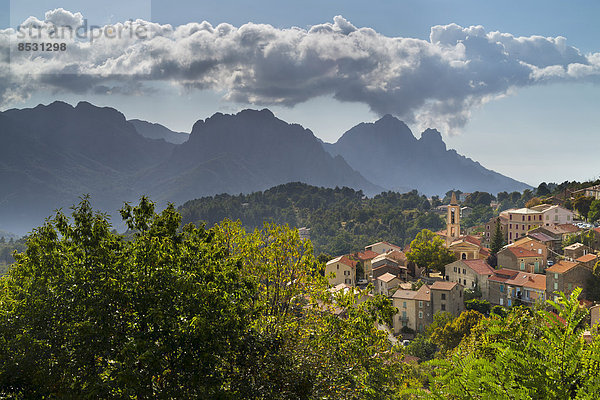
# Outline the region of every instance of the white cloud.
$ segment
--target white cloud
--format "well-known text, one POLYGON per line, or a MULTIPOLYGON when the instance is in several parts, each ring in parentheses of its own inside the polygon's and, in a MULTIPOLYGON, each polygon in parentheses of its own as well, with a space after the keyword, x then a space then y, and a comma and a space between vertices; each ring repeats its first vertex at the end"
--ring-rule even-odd
MULTIPOLYGON (((15 52, 17 31, 9 30, 1 31, 0 47, 11 46, 11 76, 0 82, 0 102, 4 105, 26 97, 39 87, 76 92, 113 93, 141 93, 147 81, 163 81, 189 88, 222 90, 228 100, 261 106, 278 105, 292 106, 318 96, 332 95, 339 100, 365 103, 377 114, 391 113, 409 122, 424 126, 434 126, 446 131, 461 127, 469 120, 471 109, 521 87, 562 80, 596 80, 600 74, 600 53, 584 55, 562 37, 516 37, 508 33, 488 32, 481 26, 462 27, 455 24, 432 27, 429 40, 384 36, 369 28, 358 28, 339 15, 332 22, 316 25, 306 30, 298 28, 280 29, 267 25, 248 23, 238 28, 228 24, 192 23, 176 27, 137 20, 104 28, 92 41, 66 37, 67 52, 15 52)), ((59 9, 47 12, 44 21, 28 18, 26 26, 43 25, 43 40, 54 40, 47 31, 54 25, 84 26, 83 15, 59 9)), ((7 59, 0 61, 0 72, 8 70, 7 59)))

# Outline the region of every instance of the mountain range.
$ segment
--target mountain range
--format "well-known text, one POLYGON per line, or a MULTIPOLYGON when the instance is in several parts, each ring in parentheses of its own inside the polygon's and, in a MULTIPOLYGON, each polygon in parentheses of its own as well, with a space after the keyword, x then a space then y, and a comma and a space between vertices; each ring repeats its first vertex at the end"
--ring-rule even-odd
POLYGON ((491 171, 445 147, 438 131, 425 131, 418 141, 405 124, 389 115, 372 124, 361 124, 346 132, 335 145, 320 142, 311 131, 297 124, 289 124, 277 118, 268 110, 244 110, 234 115, 218 114, 196 122, 190 134, 172 131, 161 125, 139 120, 128 120, 117 110, 81 102, 74 107, 62 101, 27 109, 12 109, 0 113, 0 229, 23 233, 38 225, 57 208, 67 208, 76 203, 81 195, 90 193, 93 206, 114 215, 125 201, 135 201, 145 193, 162 205, 169 201, 179 204, 191 199, 222 193, 248 193, 295 181, 326 187, 349 186, 371 196, 384 190, 407 190, 415 188, 425 193, 441 193, 454 187, 467 191, 474 187, 480 190, 522 190, 526 185, 491 171))
POLYGON ((448 150, 439 132, 434 129, 426 129, 418 140, 405 123, 390 115, 386 115, 374 123, 361 123, 344 133, 335 144, 322 143, 325 149, 334 156, 342 156, 352 168, 356 169, 367 179, 373 183, 391 190, 403 192, 414 189, 428 195, 441 194, 453 189, 459 189, 464 192, 482 191, 494 194, 503 191, 521 191, 531 186, 485 168, 479 163, 461 155, 454 150, 448 150))

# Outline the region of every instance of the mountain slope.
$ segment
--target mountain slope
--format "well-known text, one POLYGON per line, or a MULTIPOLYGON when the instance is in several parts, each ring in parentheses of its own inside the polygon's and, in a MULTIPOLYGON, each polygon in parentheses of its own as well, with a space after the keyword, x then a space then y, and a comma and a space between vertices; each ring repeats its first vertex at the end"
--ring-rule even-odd
POLYGON ((296 124, 289 124, 277 118, 268 110, 245 110, 233 115, 216 114, 204 121, 200 120, 194 125, 188 141, 175 149, 170 159, 148 173, 156 178, 149 191, 156 193, 161 189, 160 199, 181 202, 192 198, 222 193, 246 193, 293 181, 304 182, 312 185, 329 187, 344 186, 360 189, 369 194, 378 193, 383 189, 372 184, 354 170, 340 157, 331 157, 322 147, 311 131, 296 124))
POLYGON ((169 129, 162 125, 137 119, 132 119, 127 122, 132 124, 140 135, 150 139, 162 139, 170 143, 177 144, 181 144, 185 142, 189 139, 189 134, 182 132, 176 132, 169 129))
POLYGON ((381 190, 349 167, 341 157, 333 157, 324 151, 312 132, 297 125, 290 125, 278 119, 269 111, 243 111, 235 115, 216 114, 205 121, 197 121, 188 141, 178 145, 145 137, 137 131, 151 127, 156 132, 166 133, 161 127, 141 121, 127 121, 123 114, 111 108, 101 108, 82 101, 74 107, 61 101, 44 106, 0 112, 0 174, 0 228, 22 234, 39 224, 57 208, 67 208, 76 203, 81 195, 91 194, 93 206, 113 215, 115 222, 121 221, 116 212, 125 201, 135 201, 145 194, 163 204, 170 202, 182 203, 193 198, 221 193, 247 193, 294 181, 329 187, 347 186, 373 194, 381 190))
POLYGON ((0 148, 0 179, 3 189, 0 195, 0 227, 21 233, 42 222, 55 208, 67 208, 77 202, 80 195, 91 194, 94 206, 114 212, 125 201, 135 200, 142 193, 131 190, 135 175, 169 156, 175 146, 166 142, 147 139, 138 134, 121 113, 111 108, 100 108, 81 101, 76 107, 60 102, 55 102, 46 106, 41 105, 31 109, 11 110, 0 113, 0 140, 3 144, 0 148))
POLYGON ((447 150, 440 133, 432 128, 423 132, 420 139, 416 139, 406 124, 394 117, 387 115, 373 123, 362 123, 350 129, 334 144, 326 143, 322 145, 330 154, 343 156, 350 166, 358 171, 369 180, 374 183, 392 190, 405 191, 411 189, 416 189, 429 195, 442 194, 452 189, 459 189, 465 192, 479 190, 495 194, 501 191, 522 191, 530 186, 485 168, 480 164, 459 154, 454 150, 447 150))

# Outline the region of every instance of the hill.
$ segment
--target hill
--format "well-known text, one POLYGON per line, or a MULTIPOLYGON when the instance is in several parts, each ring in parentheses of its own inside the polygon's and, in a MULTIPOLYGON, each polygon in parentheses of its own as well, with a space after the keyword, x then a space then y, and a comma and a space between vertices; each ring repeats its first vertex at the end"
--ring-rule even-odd
POLYGON ((280 224, 287 224, 293 227, 308 227, 316 254, 323 253, 338 255, 363 248, 366 244, 386 240, 402 245, 409 243, 422 228, 438 230, 445 225, 440 217, 429 211, 430 207, 429 201, 415 191, 404 193, 385 192, 367 199, 362 192, 347 188, 329 188, 317 187, 299 183, 290 183, 247 195, 229 195, 225 194, 188 201, 179 208, 185 223, 205 224, 210 227, 224 219, 240 220, 245 227, 251 229, 262 227, 264 221, 280 224))

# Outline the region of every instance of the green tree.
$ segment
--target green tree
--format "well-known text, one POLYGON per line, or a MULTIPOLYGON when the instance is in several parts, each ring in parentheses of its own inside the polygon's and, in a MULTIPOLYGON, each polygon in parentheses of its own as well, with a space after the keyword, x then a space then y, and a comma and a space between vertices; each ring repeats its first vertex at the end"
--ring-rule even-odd
POLYGON ((488 315, 491 310, 491 305, 488 301, 484 300, 476 299, 470 299, 472 300, 465 301, 465 308, 468 310, 473 310, 478 312, 484 315, 488 315))
POLYGON ((493 399, 502 398, 525 399, 535 398, 544 399, 591 399, 596 397, 600 386, 600 341, 597 336, 588 344, 582 337, 587 310, 579 307, 578 298, 582 289, 576 289, 568 299, 563 293, 556 302, 546 302, 555 312, 540 308, 532 311, 521 307, 513 308, 505 318, 496 317, 482 318, 480 322, 447 360, 437 360, 431 362, 436 372, 430 387, 431 393, 423 396, 435 398, 472 399, 493 399))
POLYGON ((106 215, 93 212, 87 198, 74 208, 71 221, 60 212, 31 234, 27 241, 27 251, 19 255, 8 276, 1 280, 0 315, 0 386, 5 395, 21 395, 27 398, 72 398, 155 397, 184 398, 221 396, 240 346, 245 328, 251 322, 250 305, 252 285, 240 272, 239 267, 213 240, 213 235, 203 229, 189 226, 178 232, 180 217, 171 206, 156 215, 152 203, 144 198, 137 207, 124 207, 122 213, 128 226, 137 232, 130 241, 112 233, 106 215))
POLYGON ((496 225, 494 233, 491 240, 490 246, 491 254, 495 256, 502 248, 504 246, 505 242, 504 241, 504 237, 501 228, 501 222, 499 216, 496 220, 496 225))
POLYGON ((423 229, 410 244, 410 250, 407 254, 407 259, 420 267, 424 267, 428 270, 433 269, 443 273, 446 265, 456 260, 456 256, 453 252, 446 248, 443 239, 429 230, 423 229))
POLYGON ((448 323, 442 327, 438 327, 431 333, 431 341, 439 347, 442 353, 446 353, 458 346, 462 339, 470 334, 472 329, 477 325, 483 316, 481 313, 473 310, 468 310, 461 313, 460 316, 448 323))
POLYGON ((594 198, 590 197, 582 196, 578 196, 573 202, 573 206, 576 211, 584 218, 587 218, 593 201, 594 201, 594 198))
POLYGON ((589 222, 594 222, 600 220, 600 198, 599 200, 595 200, 591 203, 589 213, 588 211, 587 218, 589 222))

